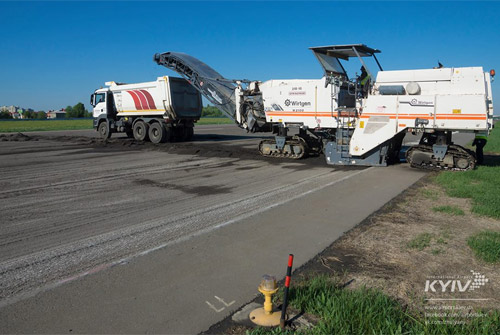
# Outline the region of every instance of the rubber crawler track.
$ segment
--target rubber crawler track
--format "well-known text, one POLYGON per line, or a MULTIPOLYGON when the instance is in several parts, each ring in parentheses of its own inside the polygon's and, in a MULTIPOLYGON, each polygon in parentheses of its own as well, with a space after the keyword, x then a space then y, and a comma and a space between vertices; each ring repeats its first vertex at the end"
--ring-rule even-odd
POLYGON ((465 158, 469 163, 468 167, 464 169, 460 168, 455 165, 453 167, 440 165, 440 162, 434 159, 430 162, 421 164, 419 164, 412 162, 412 158, 413 154, 419 151, 427 153, 433 153, 432 146, 426 145, 417 145, 410 148, 406 153, 406 158, 411 167, 427 170, 436 171, 448 170, 455 171, 465 171, 474 169, 476 164, 476 160, 474 152, 463 147, 458 145, 449 145, 446 155, 453 155, 455 163, 456 158, 465 158))
POLYGON ((269 157, 284 158, 299 159, 303 158, 307 156, 309 150, 307 144, 302 140, 293 139, 291 140, 287 140, 285 144, 285 148, 287 145, 292 146, 297 146, 301 147, 301 154, 296 154, 292 152, 288 151, 271 151, 270 154, 265 154, 263 151, 263 146, 266 144, 272 145, 276 145, 276 140, 262 140, 259 144, 259 151, 262 156, 269 157))

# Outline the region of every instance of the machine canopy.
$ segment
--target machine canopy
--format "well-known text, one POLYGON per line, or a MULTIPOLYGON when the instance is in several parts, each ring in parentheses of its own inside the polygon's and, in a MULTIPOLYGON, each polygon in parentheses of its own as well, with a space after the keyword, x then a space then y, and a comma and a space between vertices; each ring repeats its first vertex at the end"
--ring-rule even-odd
POLYGON ((365 65, 361 57, 374 57, 380 69, 382 69, 376 58, 375 54, 380 52, 380 50, 371 48, 363 44, 351 44, 347 45, 337 45, 314 47, 309 48, 314 53, 324 70, 327 76, 334 75, 338 75, 347 77, 347 74, 339 59, 347 61, 353 57, 359 58, 364 67, 365 65))

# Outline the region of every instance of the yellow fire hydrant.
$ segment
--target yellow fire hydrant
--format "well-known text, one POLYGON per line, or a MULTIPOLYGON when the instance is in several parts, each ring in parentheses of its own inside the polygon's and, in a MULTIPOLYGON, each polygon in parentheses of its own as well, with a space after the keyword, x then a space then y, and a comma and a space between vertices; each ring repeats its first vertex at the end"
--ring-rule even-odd
POLYGON ((251 321, 256 324, 262 326, 276 326, 280 324, 280 313, 276 312, 273 312, 272 297, 278 290, 275 277, 267 275, 264 275, 258 289, 265 297, 264 308, 258 308, 252 311, 249 316, 251 321))

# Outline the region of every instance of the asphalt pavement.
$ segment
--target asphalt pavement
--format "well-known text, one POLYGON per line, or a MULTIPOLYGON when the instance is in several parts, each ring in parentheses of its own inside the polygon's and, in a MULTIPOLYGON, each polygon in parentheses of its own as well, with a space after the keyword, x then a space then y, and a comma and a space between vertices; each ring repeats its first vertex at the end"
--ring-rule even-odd
POLYGON ((339 168, 325 165, 323 156, 296 161, 260 157, 255 148, 260 138, 230 125, 197 127, 194 142, 157 145, 143 144, 115 135, 108 143, 97 140, 93 131, 31 133, 0 142, 0 275, 0 328, 3 333, 144 333, 193 334, 205 330, 255 297, 261 276, 267 273, 282 278, 285 274, 288 253, 296 254, 295 267, 303 264, 369 215, 422 177, 424 173, 402 164, 384 168, 339 168))

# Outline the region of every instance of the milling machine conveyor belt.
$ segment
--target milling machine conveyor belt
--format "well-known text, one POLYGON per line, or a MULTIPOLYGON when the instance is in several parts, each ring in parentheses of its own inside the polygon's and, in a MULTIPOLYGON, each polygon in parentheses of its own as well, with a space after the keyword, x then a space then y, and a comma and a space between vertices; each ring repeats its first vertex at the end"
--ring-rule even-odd
POLYGON ((178 73, 185 78, 205 97, 218 108, 222 110, 229 117, 235 121, 235 113, 236 107, 234 93, 235 84, 231 81, 226 79, 212 68, 201 61, 185 53, 171 52, 160 53, 155 54, 153 59, 158 65, 162 65, 178 73))

